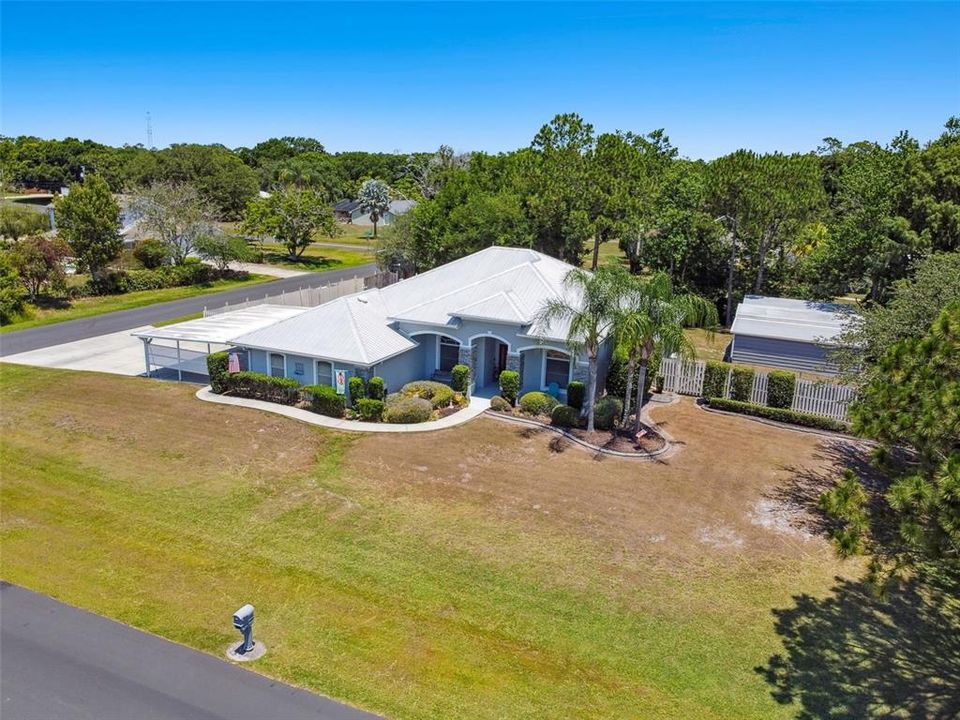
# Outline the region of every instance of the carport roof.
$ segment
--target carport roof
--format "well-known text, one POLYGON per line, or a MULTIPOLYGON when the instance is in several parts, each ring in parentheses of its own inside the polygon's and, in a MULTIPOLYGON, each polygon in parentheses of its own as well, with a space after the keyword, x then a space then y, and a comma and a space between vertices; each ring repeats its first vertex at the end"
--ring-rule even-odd
POLYGON ((264 304, 216 314, 197 319, 132 333, 134 336, 145 339, 158 339, 178 341, 225 344, 234 338, 272 325, 276 323, 299 315, 310 309, 306 307, 264 304))

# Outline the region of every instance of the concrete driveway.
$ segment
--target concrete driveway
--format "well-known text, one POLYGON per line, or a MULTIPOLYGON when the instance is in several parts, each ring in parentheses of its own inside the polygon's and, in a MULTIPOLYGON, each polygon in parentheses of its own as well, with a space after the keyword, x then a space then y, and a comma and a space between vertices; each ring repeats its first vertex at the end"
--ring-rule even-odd
POLYGON ((2 358, 3 362, 61 369, 92 371, 132 376, 145 374, 145 361, 142 341, 138 338, 130 336, 132 332, 153 327, 149 326, 117 332, 7 356, 2 358))

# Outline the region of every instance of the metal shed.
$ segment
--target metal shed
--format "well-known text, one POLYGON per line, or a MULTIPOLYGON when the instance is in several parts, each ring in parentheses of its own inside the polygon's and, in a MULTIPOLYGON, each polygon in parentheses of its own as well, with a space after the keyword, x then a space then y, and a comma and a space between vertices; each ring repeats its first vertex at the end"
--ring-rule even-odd
POLYGON ((751 364, 828 374, 836 373, 837 369, 830 356, 831 352, 840 346, 838 338, 856 316, 849 306, 790 298, 778 298, 748 295, 738 307, 732 329, 731 360, 736 363, 751 364))
POLYGON ((216 314, 197 319, 136 332, 131 334, 143 341, 145 368, 148 377, 164 371, 175 373, 178 381, 182 381, 184 374, 207 376, 206 358, 209 353, 227 349, 231 340, 243 334, 255 331, 301 314, 310 308, 262 304, 254 306, 216 314))

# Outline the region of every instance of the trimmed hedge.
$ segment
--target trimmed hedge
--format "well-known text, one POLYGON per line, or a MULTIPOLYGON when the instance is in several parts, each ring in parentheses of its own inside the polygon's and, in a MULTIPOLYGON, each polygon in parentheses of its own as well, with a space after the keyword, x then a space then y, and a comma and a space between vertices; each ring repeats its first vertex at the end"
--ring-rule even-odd
POLYGON ((499 385, 501 392, 501 396, 513 406, 516 402, 520 387, 520 377, 518 372, 509 370, 505 370, 501 372, 499 379, 499 385))
POLYGON ((454 392, 452 388, 446 384, 434 381, 423 380, 408 383, 401 388, 400 395, 408 397, 419 398, 430 401, 433 409, 437 409, 449 406, 454 399, 454 392))
POLYGON ((553 410, 551 414, 551 423, 559 427, 570 428, 578 426, 580 421, 580 414, 577 408, 567 405, 558 405, 553 410))
POLYGON ((288 405, 296 404, 300 399, 300 385, 295 379, 280 377, 275 377, 260 373, 248 371, 242 371, 228 375, 227 388, 233 395, 288 405))
POLYGON ((346 403, 345 397, 338 394, 331 385, 310 385, 303 388, 304 397, 310 402, 312 411, 316 413, 331 417, 340 418, 344 416, 346 403))
POLYGON ((502 412, 510 412, 512 408, 511 404, 502 397, 498 395, 499 396, 493 396, 490 401, 490 408, 495 411, 502 412))
POLYGON ((623 410, 623 402, 618 398, 608 395, 600 399, 596 404, 594 408, 594 423, 596 428, 602 430, 612 430, 622 416, 623 410))
POLYGON ((361 420, 368 422, 380 422, 385 408, 385 404, 382 400, 367 398, 359 399, 355 404, 356 410, 361 420))
POLYGON ((351 376, 348 381, 348 389, 351 402, 353 404, 366 397, 366 382, 362 377, 356 376, 351 376))
POLYGON ((559 404, 557 400, 551 396, 543 392, 537 391, 531 391, 522 396, 519 403, 522 412, 531 415, 544 415, 548 414, 559 404))
POLYGON ((385 399, 386 393, 386 389, 383 377, 375 376, 368 381, 366 392, 369 399, 381 401, 385 399))
POLYGON ((732 366, 731 364, 717 361, 708 361, 705 366, 704 378, 702 395, 706 397, 723 397, 727 374, 732 366))
POLYGON ((207 356, 207 367, 211 388, 214 393, 221 394, 227 391, 229 384, 228 364, 229 360, 227 351, 222 351, 211 354, 207 356))
POLYGON ((770 407, 784 409, 790 409, 792 404, 795 391, 796 381, 796 377, 794 373, 787 371, 778 370, 770 372, 768 376, 767 397, 767 403, 770 407))
POLYGON ((454 391, 463 393, 467 392, 469 386, 470 376, 470 368, 462 364, 456 364, 451 371, 451 385, 454 391))
POLYGON ((734 367, 732 373, 730 387, 730 398, 736 401, 745 402, 749 402, 751 395, 755 373, 752 368, 734 367))
POLYGON ((430 401, 419 397, 399 397, 392 395, 393 401, 388 401, 382 416, 385 422, 394 424, 407 423, 422 423, 431 419, 433 411, 430 401))
POLYGON ((164 265, 154 269, 122 270, 114 271, 95 281, 91 279, 84 283, 71 289, 70 293, 72 297, 77 297, 127 293, 131 292, 203 284, 226 278, 244 279, 250 276, 244 271, 218 270, 206 264, 189 261, 181 265, 164 265))
POLYGON ((567 391, 567 397, 568 405, 578 411, 582 409, 585 396, 585 386, 583 382, 577 381, 572 381, 568 384, 567 391))
POLYGON ((764 406, 716 397, 707 399, 708 406, 715 409, 739 413, 802 426, 826 430, 844 432, 848 431, 848 427, 845 423, 831 418, 793 411, 787 409, 764 406))

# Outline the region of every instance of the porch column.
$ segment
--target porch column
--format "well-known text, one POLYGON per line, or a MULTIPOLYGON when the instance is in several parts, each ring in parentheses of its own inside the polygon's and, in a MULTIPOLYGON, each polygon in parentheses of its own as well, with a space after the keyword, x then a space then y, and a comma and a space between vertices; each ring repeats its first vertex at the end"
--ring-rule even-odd
POLYGON ((478 353, 477 352, 477 346, 472 344, 460 344, 458 354, 458 363, 467 366, 470 371, 470 378, 468 388, 468 395, 472 395, 473 390, 478 387, 477 382, 476 373, 478 353))

